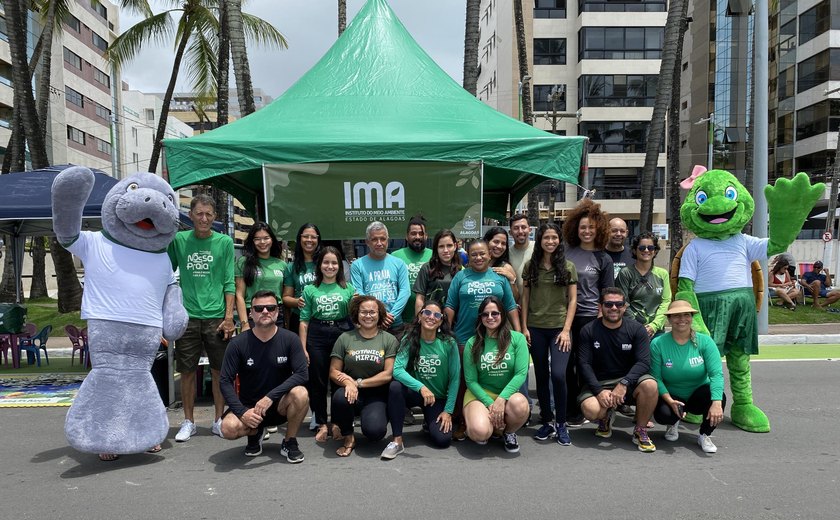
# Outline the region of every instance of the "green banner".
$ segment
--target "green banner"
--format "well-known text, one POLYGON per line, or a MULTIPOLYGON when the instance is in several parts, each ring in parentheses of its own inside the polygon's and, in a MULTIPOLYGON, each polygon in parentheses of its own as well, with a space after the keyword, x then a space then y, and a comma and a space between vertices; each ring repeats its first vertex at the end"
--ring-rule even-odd
POLYGON ((280 239, 293 240, 300 225, 310 221, 319 227, 323 240, 363 238, 366 225, 377 220, 386 224, 392 238, 402 237, 409 218, 420 213, 427 219, 427 231, 430 237, 441 228, 449 228, 461 239, 479 238, 481 228, 483 170, 481 162, 462 164, 430 162, 357 162, 350 163, 264 164, 263 169, 267 220, 280 239))

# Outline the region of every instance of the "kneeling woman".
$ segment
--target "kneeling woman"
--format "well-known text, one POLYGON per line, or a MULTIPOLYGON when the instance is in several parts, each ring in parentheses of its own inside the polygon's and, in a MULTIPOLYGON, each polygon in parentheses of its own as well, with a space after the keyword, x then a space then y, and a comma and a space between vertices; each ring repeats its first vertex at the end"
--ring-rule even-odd
POLYGON ((676 300, 671 303, 666 314, 672 328, 671 332, 655 338, 651 344, 651 374, 658 382, 660 396, 654 415, 657 422, 668 426, 665 435, 666 440, 675 442, 678 438, 678 424, 686 412, 704 416, 697 441, 701 449, 707 453, 715 453, 717 449, 710 437, 716 426, 722 422, 726 398, 723 392, 724 382, 720 353, 714 341, 707 335, 695 333, 691 328, 692 316, 698 312, 686 300, 676 300))
POLYGON ((353 423, 356 413, 360 414, 362 434, 372 441, 382 440, 387 432, 386 405, 398 343, 394 336, 383 330, 387 313, 384 304, 371 295, 356 296, 351 302, 349 312, 356 329, 342 334, 336 342, 331 355, 330 378, 339 387, 333 395, 331 412, 333 421, 339 428, 344 444, 336 451, 339 456, 346 457, 351 454, 355 446, 353 423))
POLYGON ((404 337, 394 365, 394 371, 389 393, 388 414, 394 438, 380 455, 384 459, 392 459, 404 451, 402 432, 407 407, 422 406, 425 426, 435 447, 447 449, 452 439, 452 417, 458 391, 461 364, 457 345, 444 318, 442 305, 433 301, 426 301, 404 337))
POLYGON ((479 322, 476 328, 476 335, 468 339, 463 355, 464 376, 467 388, 464 400, 464 413, 468 437, 479 444, 485 444, 495 431, 503 431, 505 450, 511 453, 519 452, 519 446, 516 432, 524 425, 529 413, 528 401, 518 390, 525 380, 529 367, 529 354, 526 340, 523 334, 511 330, 508 321, 508 314, 499 298, 492 296, 485 299, 479 307, 479 322))

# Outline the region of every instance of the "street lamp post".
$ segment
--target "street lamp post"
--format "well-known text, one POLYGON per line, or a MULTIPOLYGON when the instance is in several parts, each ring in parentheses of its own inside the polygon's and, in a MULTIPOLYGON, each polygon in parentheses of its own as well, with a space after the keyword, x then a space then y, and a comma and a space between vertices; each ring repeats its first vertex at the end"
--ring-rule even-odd
POLYGON ((708 123, 709 132, 707 138, 708 142, 707 161, 707 169, 712 171, 713 167, 714 139, 715 117, 714 112, 711 112, 707 118, 702 118, 693 124, 697 125, 705 123, 708 123))

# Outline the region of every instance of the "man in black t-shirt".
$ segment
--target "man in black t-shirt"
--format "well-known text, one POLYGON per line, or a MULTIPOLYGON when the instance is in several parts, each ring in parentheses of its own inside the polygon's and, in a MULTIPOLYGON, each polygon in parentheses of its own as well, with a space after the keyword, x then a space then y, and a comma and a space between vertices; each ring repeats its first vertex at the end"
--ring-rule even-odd
POLYGON ((602 290, 600 301, 602 317, 587 324, 581 331, 578 358, 578 367, 583 389, 578 399, 585 417, 591 421, 598 420, 597 437, 609 438, 612 433, 611 427, 616 407, 625 404, 636 404, 637 408, 635 417, 636 423, 633 434, 633 440, 642 452, 653 452, 656 448, 649 438, 646 426, 658 401, 658 390, 656 380, 649 375, 650 363, 650 343, 646 328, 634 320, 622 320, 627 304, 622 289, 612 287, 602 290))
POLYGON ((624 267, 630 265, 634 265, 635 261, 630 250, 625 244, 628 234, 628 228, 626 222, 620 218, 614 218, 609 221, 609 239, 605 247, 605 252, 613 259, 614 277, 617 277, 619 271, 624 267))
POLYGON ((244 455, 253 457, 261 454, 264 428, 288 422, 286 435, 281 444, 281 452, 291 464, 304 461, 304 456, 299 448, 296 436, 308 410, 309 400, 305 384, 308 379, 307 360, 298 336, 276 326, 279 309, 277 296, 271 291, 262 290, 253 295, 251 310, 254 327, 232 339, 225 353, 220 380, 222 393, 229 408, 223 416, 221 429, 223 438, 234 439, 249 436, 244 455), (239 375, 239 394, 235 388, 235 381, 239 375))

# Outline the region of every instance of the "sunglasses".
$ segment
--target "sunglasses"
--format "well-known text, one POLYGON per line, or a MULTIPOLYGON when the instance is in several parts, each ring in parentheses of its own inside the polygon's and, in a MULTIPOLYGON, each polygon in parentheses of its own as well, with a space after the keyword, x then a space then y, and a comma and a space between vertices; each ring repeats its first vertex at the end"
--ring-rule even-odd
POLYGON ((607 308, 617 308, 622 307, 627 303, 623 300, 619 301, 606 301, 602 302, 602 305, 607 308))
POLYGON ((258 314, 263 312, 264 311, 273 312, 277 311, 279 305, 275 304, 271 304, 269 305, 255 305, 251 308, 258 314))
POLYGON ((491 318, 497 318, 501 315, 501 311, 487 311, 479 314, 479 315, 482 319, 491 318))
POLYGON ((443 315, 442 313, 429 310, 430 309, 423 309, 421 312, 423 316, 428 317, 432 317, 436 320, 438 320, 442 319, 443 315))
POLYGON ((638 247, 637 245, 637 250, 642 251, 648 251, 652 252, 656 250, 656 246, 652 245, 639 245, 638 247))

